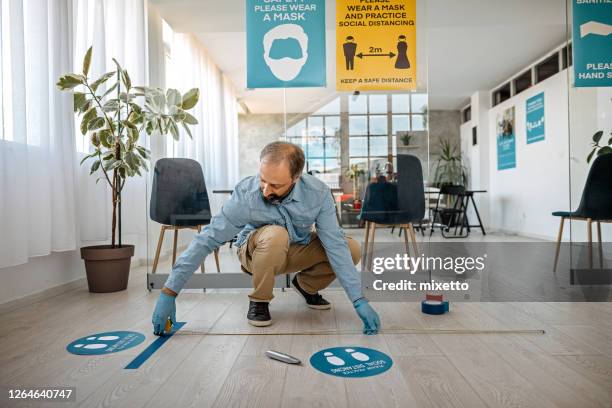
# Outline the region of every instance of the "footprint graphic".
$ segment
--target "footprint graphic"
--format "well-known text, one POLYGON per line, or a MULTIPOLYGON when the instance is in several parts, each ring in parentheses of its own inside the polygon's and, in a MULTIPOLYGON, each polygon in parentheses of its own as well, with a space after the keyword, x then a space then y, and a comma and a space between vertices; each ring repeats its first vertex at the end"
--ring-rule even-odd
POLYGON ((371 358, 365 354, 361 352, 358 352, 353 349, 349 348, 345 349, 346 352, 351 353, 351 356, 357 360, 363 362, 367 361, 371 358))
POLYGON ((338 357, 333 355, 333 353, 329 352, 325 352, 324 355, 326 358, 326 359, 330 364, 338 366, 341 366, 345 364, 345 361, 338 357))
MULTIPOLYGON (((109 344, 103 343, 93 343, 89 344, 75 344, 74 346, 75 348, 94 349, 101 349, 105 348, 109 346, 109 344)), ((95 336, 87 337, 86 340, 91 341, 97 340, 100 341, 113 341, 119 339, 119 336, 109 335, 108 336, 104 336, 96 337, 95 336)))

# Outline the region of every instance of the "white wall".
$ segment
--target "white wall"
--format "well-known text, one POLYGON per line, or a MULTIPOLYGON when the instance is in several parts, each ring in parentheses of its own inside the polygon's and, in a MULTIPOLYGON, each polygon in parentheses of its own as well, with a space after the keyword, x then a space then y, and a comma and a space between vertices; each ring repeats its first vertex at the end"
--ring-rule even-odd
MULTIPOLYGON (((488 121, 486 129, 479 127, 478 147, 471 146, 471 129, 474 119, 461 127, 462 146, 470 169, 472 182, 488 178, 487 209, 483 208, 489 229, 539 238, 555 240, 560 218, 550 215, 554 211, 575 209, 580 199, 589 166, 585 161, 589 150, 589 140, 595 131, 602 126, 603 103, 609 102, 610 97, 600 95, 603 91, 591 88, 573 89, 568 96, 568 72, 565 70, 500 104, 487 111, 488 121), (515 106, 516 168, 497 171, 496 124, 498 113, 515 106), (545 105, 545 141, 526 144, 525 107, 527 98, 544 91, 545 105), (485 139, 488 143, 487 149, 488 169, 482 166, 482 151, 485 139)), ((578 241, 586 239, 586 227, 584 222, 573 222, 572 239, 578 241)), ((603 224, 603 239, 609 241, 612 237, 612 226, 603 224)), ((569 227, 565 228, 564 239, 570 239, 569 227)), ((608 115, 603 120, 610 120, 608 115)))

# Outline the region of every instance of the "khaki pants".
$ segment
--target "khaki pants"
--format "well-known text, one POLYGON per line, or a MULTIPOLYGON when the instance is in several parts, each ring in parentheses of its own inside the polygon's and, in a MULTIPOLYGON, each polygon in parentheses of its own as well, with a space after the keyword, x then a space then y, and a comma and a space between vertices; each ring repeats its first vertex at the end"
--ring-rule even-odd
MULTIPOLYGON (((269 302, 273 297, 274 280, 276 275, 298 272, 297 279, 299 284, 306 292, 314 294, 328 286, 335 278, 335 274, 330 264, 324 249, 316 233, 312 233, 311 242, 307 245, 289 244, 289 238, 287 230, 283 227, 275 225, 266 225, 251 233, 247 242, 242 245, 238 251, 238 255, 243 269, 252 275, 254 290, 249 296, 252 301, 263 302, 269 302)), ((361 255, 360 244, 348 236, 347 241, 353 261, 355 265, 359 262, 361 255)))

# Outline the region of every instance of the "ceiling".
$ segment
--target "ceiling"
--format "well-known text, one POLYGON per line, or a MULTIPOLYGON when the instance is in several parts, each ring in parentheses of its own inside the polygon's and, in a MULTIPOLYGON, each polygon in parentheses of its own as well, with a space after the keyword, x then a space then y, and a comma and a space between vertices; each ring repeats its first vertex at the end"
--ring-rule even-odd
MULTIPOLYGON (((458 109, 467 104, 472 93, 478 90, 489 90, 563 42, 566 37, 566 0, 420 0, 417 4, 417 75, 419 89, 428 90, 430 109, 458 109)), ((246 90, 246 35, 245 0, 150 0, 174 31, 194 34, 220 68, 236 86, 240 98, 252 113, 269 113, 282 112, 284 98, 289 112, 310 112, 335 96, 335 1, 326 0, 327 62, 327 88, 288 88, 284 96, 282 89, 246 90)))

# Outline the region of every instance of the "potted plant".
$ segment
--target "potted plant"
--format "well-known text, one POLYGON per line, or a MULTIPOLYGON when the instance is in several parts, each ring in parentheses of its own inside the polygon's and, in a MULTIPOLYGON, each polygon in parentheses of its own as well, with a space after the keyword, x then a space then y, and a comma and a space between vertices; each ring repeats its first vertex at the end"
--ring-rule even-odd
POLYGON ((354 200, 357 201, 359 200, 361 196, 360 192, 361 182, 360 184, 361 179, 365 174, 365 170, 358 165, 354 164, 350 166, 350 169, 346 172, 346 176, 353 181, 353 190, 354 200))
POLYGON ((195 106, 199 98, 199 90, 195 88, 182 95, 176 89, 169 89, 165 92, 159 88, 133 86, 128 72, 113 58, 117 70, 109 72, 94 80, 88 76, 92 53, 91 46, 84 56, 82 73, 69 73, 60 77, 56 85, 60 91, 73 91, 74 111, 81 118, 80 130, 83 135, 88 135, 94 150, 83 158, 80 162, 91 161, 90 175, 97 175, 96 183, 103 179, 111 189, 112 209, 112 236, 110 245, 89 246, 81 248, 81 256, 85 261, 89 292, 112 292, 126 289, 129 275, 130 262, 134 252, 134 245, 123 245, 121 239, 121 193, 128 178, 149 170, 146 162, 150 159, 150 151, 138 142, 143 131, 150 135, 155 132, 164 135, 170 133, 178 141, 180 124, 191 138, 189 126, 198 124, 196 118, 187 112, 195 106))
POLYGON ((412 138, 413 138, 414 135, 408 132, 402 132, 400 138, 404 146, 409 146, 412 138))
MULTIPOLYGON (((600 145, 599 143, 603 135, 603 131, 601 130, 593 134, 592 141, 592 146, 593 148, 587 157, 587 162, 589 164, 596 152, 598 157, 599 156, 604 154, 608 154, 612 153, 612 137, 610 137, 605 145, 600 145)), ((612 132, 609 134, 612 136, 612 132)))
POLYGON ((461 155, 456 146, 452 145, 448 139, 440 139, 439 146, 440 156, 436 164, 436 169, 434 175, 434 181, 433 185, 438 188, 444 185, 467 185, 467 172, 464 165, 463 167, 461 155))

